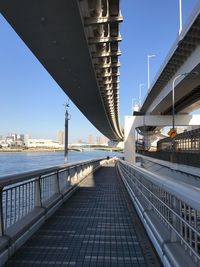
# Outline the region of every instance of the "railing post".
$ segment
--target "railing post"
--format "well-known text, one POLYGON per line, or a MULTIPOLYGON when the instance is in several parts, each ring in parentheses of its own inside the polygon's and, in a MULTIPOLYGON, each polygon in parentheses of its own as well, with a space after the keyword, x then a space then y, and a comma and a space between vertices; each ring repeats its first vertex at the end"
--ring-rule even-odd
POLYGON ((87 164, 83 165, 83 176, 85 177, 87 174, 87 165, 85 165, 87 164))
POLYGON ((82 166, 83 166, 81 163, 80 168, 80 180, 82 178, 83 174, 82 166))
POLYGON ((0 236, 3 236, 4 234, 4 230, 3 215, 3 188, 0 188, 0 236))
POLYGON ((71 184, 71 178, 69 169, 66 169, 65 172, 65 179, 67 186, 70 186, 71 184))
POLYGON ((61 193, 60 189, 59 178, 59 172, 57 169, 56 176, 56 191, 59 195, 61 193))
POLYGON ((79 171, 79 167, 77 166, 73 169, 75 169, 75 173, 76 181, 78 181, 79 177, 78 173, 79 171))
POLYGON ((40 207, 42 206, 41 195, 41 190, 40 179, 41 177, 40 176, 36 178, 35 183, 35 207, 40 207))
MULTIPOLYGON (((177 234, 173 231, 175 230, 171 229, 170 238, 171 242, 176 242, 177 240, 177 234)), ((177 204, 176 197, 172 196, 172 208, 176 213, 177 209, 177 204)), ((170 215, 172 216, 172 224, 175 229, 177 229, 177 218, 175 214, 170 215)))

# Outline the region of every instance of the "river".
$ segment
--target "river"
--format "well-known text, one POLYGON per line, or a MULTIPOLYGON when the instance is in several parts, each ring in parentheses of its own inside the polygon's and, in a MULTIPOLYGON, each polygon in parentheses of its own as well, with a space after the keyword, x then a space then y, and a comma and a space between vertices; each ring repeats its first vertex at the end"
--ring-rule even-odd
MULTIPOLYGON (((0 178, 6 175, 14 174, 28 171, 41 169, 59 165, 64 163, 64 152, 11 152, 9 153, 5 152, 0 154, 0 178)), ((104 157, 122 156, 123 154, 115 152, 95 150, 91 151, 77 152, 75 151, 69 152, 68 162, 71 163, 79 161, 92 159, 104 157)))

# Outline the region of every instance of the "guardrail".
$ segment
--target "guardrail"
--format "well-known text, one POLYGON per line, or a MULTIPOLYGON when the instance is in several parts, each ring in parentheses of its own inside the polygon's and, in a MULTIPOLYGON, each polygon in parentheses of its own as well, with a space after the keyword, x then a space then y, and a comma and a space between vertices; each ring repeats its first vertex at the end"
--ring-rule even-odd
POLYGON ((21 246, 40 226, 78 187, 79 183, 81 183, 85 177, 99 168, 103 164, 103 159, 98 159, 72 164, 67 164, 41 170, 23 173, 24 174, 10 175, 0 179, 0 266, 15 252, 17 248, 21 246))
POLYGON ((132 165, 124 161, 119 160, 117 165, 123 181, 129 193, 134 204, 143 223, 165 267, 166 266, 174 266, 178 267, 189 266, 199 266, 200 262, 200 189, 188 185, 183 183, 177 182, 175 180, 157 175, 142 169, 136 165, 132 165))
POLYGON ((144 156, 166 161, 179 164, 184 165, 195 167, 197 167, 197 169, 200 165, 200 153, 196 153, 190 152, 192 153, 186 152, 188 153, 182 152, 172 152, 174 153, 167 151, 138 151, 138 153, 144 156))

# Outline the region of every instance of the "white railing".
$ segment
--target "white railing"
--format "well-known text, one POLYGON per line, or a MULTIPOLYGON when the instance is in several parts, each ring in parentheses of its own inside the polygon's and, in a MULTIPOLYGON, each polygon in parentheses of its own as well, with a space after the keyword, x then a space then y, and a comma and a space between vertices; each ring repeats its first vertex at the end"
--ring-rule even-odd
MULTIPOLYGON (((186 255, 191 259, 195 266, 200 264, 200 189, 171 179, 154 174, 137 166, 133 165, 119 159, 118 164, 118 168, 125 184, 129 192, 139 214, 149 232, 154 235, 151 239, 159 248, 157 250, 162 260, 164 254, 168 254, 169 262, 177 262, 182 260, 180 255, 183 255, 183 260, 186 255), (178 255, 174 245, 175 244, 178 250, 183 252, 178 255), (171 251, 169 254, 170 248, 171 245, 171 251)), ((171 266, 179 266, 175 265, 171 264, 171 266)))
POLYGON ((98 159, 96 160, 92 160, 69 165, 64 165, 51 168, 14 175, 7 176, 1 179, 0 180, 0 236, 9 236, 9 234, 15 232, 16 235, 18 229, 21 230, 20 225, 23 225, 26 230, 26 220, 27 224, 34 220, 34 217, 39 219, 43 215, 49 211, 52 207, 57 205, 58 202, 64 199, 67 194, 71 191, 89 174, 96 170, 102 163, 103 159, 98 159))

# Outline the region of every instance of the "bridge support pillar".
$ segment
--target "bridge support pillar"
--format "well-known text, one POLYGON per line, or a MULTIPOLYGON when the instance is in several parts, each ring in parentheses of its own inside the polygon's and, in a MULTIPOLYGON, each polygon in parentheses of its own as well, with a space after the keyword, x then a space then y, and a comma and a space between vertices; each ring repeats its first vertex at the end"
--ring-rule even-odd
POLYGON ((135 127, 133 127, 134 123, 135 116, 126 116, 125 119, 124 137, 124 148, 125 160, 131 163, 135 163, 135 127))

